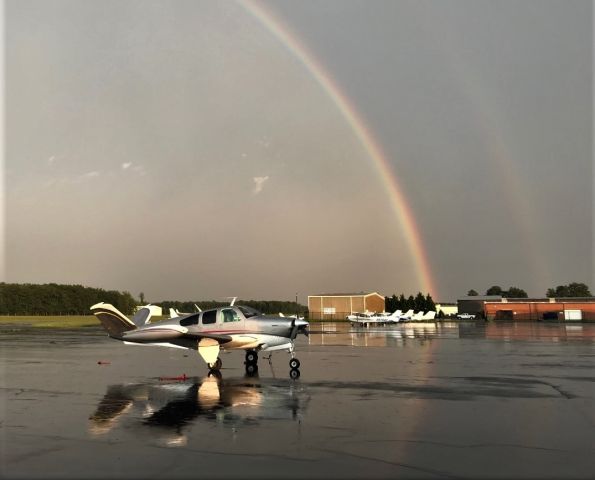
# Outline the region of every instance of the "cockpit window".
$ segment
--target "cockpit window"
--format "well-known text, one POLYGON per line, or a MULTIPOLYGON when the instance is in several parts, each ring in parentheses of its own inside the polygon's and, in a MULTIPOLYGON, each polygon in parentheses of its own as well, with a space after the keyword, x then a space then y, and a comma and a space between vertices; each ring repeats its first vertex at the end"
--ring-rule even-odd
POLYGON ((203 325, 208 324, 214 324, 216 321, 217 314, 217 310, 209 310, 211 311, 206 311, 202 313, 202 323, 203 325))
POLYGON ((237 308, 239 308, 246 318, 248 318, 261 315, 261 312, 253 308, 244 306, 240 306, 237 308))
POLYGON ((222 320, 224 323, 240 321, 240 317, 237 312, 233 309, 223 309, 222 311, 221 309, 222 320))

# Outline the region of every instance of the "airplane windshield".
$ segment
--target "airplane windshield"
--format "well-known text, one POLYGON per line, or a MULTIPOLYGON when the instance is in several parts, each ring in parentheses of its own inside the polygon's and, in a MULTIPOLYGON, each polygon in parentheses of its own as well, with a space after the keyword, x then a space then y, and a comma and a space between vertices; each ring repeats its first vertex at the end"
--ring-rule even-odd
POLYGON ((239 308, 246 318, 248 318, 261 315, 261 314, 262 313, 257 310, 250 307, 242 306, 237 307, 239 308))

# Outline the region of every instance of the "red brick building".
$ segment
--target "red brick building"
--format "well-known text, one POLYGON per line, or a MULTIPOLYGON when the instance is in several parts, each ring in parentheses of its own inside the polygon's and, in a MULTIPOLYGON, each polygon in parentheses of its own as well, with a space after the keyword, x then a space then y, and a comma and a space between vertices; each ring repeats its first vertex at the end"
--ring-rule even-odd
POLYGON ((487 320, 533 321, 546 320, 571 321, 595 321, 595 297, 587 298, 556 298, 534 299, 509 299, 503 298, 499 301, 486 301, 484 304, 484 315, 487 320))

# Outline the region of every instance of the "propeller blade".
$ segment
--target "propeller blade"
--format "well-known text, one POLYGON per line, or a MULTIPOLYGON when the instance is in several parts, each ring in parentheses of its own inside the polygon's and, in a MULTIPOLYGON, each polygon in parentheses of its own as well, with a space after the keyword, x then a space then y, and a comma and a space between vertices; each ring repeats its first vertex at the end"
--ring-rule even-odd
POLYGON ((294 317, 291 322, 291 328, 290 335, 290 339, 293 340, 297 337, 297 335, 299 328, 300 327, 296 326, 296 320, 294 317))

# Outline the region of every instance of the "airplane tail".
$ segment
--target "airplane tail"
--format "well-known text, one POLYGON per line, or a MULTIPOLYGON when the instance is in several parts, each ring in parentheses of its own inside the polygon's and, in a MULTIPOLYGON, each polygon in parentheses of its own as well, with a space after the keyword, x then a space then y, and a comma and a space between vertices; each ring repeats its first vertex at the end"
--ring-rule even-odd
POLYGON ((136 314, 131 319, 134 324, 138 327, 142 326, 148 323, 152 315, 151 308, 150 310, 150 304, 138 310, 136 314))
POLYGON ((111 337, 121 337, 124 332, 136 329, 138 327, 132 321, 111 304, 100 302, 100 303, 93 305, 90 309, 99 320, 104 328, 111 337))

